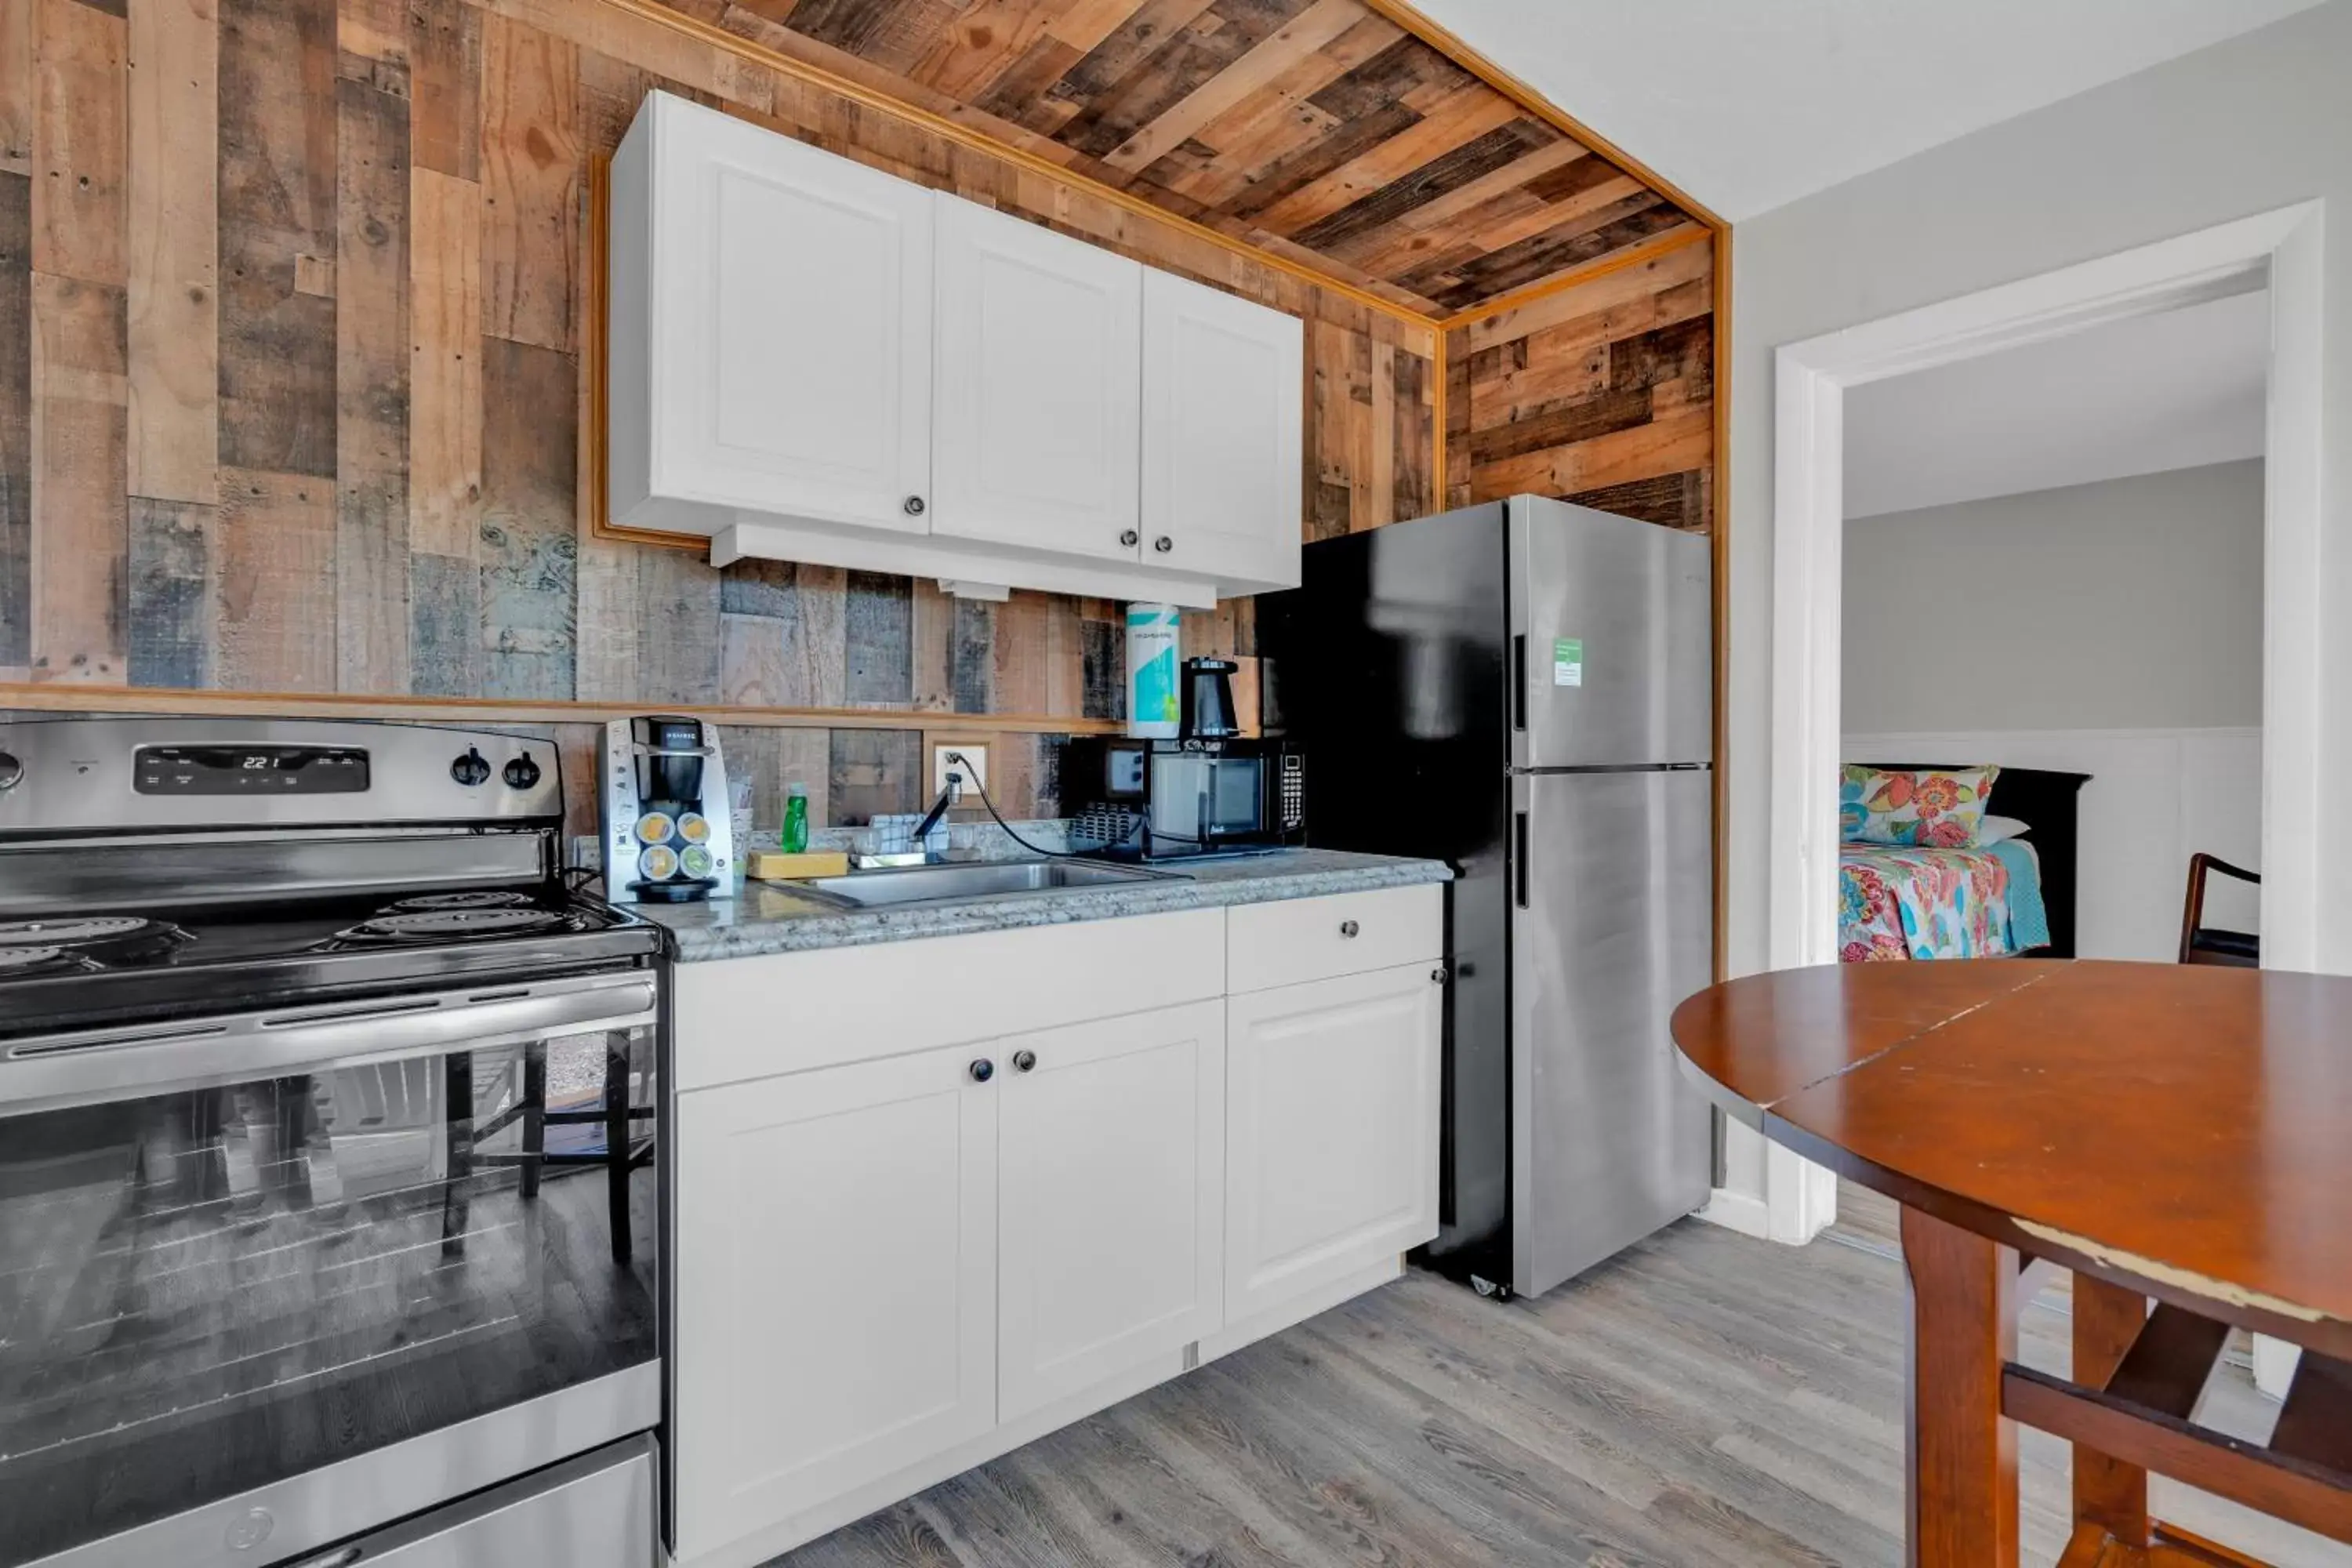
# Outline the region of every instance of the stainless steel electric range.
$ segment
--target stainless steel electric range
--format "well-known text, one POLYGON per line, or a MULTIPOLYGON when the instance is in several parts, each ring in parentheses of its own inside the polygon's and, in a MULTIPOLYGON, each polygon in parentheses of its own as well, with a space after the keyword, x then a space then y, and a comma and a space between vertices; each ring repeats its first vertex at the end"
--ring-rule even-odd
POLYGON ((0 1566, 531 1563, 646 1568, 656 1557, 659 1363, 661 932, 568 887, 562 867, 563 787, 548 744, 488 733, 361 723, 138 718, 0 722, 0 1566))

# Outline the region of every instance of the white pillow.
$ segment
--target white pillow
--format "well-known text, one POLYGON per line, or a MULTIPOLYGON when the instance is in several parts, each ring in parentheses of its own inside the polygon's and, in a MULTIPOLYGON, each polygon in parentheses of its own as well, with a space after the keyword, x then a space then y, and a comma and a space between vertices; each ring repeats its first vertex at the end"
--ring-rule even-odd
POLYGON ((1989 846, 2023 836, 2031 830, 2029 824, 2017 818, 1988 813, 1979 821, 1975 841, 1979 847, 1989 846))

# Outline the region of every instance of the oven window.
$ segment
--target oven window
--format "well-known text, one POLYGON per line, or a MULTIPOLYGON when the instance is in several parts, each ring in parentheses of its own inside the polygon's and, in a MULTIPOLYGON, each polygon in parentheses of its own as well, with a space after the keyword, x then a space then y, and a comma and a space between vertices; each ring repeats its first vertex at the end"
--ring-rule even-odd
POLYGON ((651 1107, 658 1103, 653 1031, 644 1027, 360 1065, 0 1119, 0 1563, 9 1567, 655 1359, 658 1202, 651 1107))

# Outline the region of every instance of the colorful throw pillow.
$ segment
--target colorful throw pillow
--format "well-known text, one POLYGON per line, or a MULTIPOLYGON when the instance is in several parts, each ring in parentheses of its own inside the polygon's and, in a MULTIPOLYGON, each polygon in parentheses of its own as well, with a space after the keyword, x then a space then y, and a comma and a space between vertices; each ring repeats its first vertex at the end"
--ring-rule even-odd
POLYGON ((1841 789, 1841 835, 1844 841, 1958 848, 1973 845, 2000 768, 1992 766, 1886 773, 1857 763, 1843 767, 1841 789))

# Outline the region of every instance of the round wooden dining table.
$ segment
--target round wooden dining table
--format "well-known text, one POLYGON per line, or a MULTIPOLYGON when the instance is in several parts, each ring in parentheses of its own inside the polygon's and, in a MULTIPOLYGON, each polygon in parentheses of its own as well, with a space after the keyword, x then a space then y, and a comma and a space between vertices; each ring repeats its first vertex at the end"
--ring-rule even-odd
POLYGON ((2074 1532, 2061 1568, 2250 1563, 2148 1517, 2147 1473, 2161 1473, 2342 1542, 2352 1542, 2352 979, 2206 966, 2007 959, 1835 965, 1762 974, 1712 987, 1681 1005, 1671 1027, 1685 1061, 1729 1116, 1901 1204, 1901 1245, 1911 1284, 1907 1444, 1909 1562, 1929 1568, 2007 1568, 2019 1561, 2017 1425, 2044 1429, 2074 1444, 2074 1532), (2234 1326, 2302 1346, 2300 1364, 2267 1444, 2234 1440, 2196 1424, 2198 1403, 2234 1326), (2053 1268, 2074 1272, 2072 1375, 2058 1377, 2017 1363, 2017 1310, 2053 1268))

